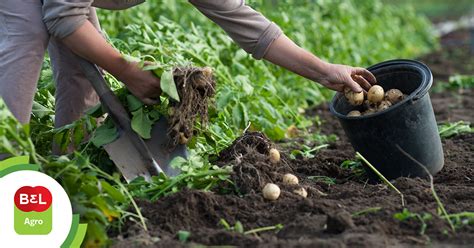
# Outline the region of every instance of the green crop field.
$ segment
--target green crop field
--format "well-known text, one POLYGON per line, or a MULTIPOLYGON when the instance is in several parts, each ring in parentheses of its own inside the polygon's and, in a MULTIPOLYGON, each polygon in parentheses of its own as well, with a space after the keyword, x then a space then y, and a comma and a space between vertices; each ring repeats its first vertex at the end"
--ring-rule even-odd
MULTIPOLYGON (((85 243, 89 247, 100 247, 112 244, 111 233, 117 233, 126 222, 132 221, 143 228, 147 225, 136 199, 157 200, 187 188, 202 190, 221 190, 220 185, 232 182, 232 167, 218 167, 214 162, 219 152, 227 147, 246 130, 261 131, 275 143, 290 138, 292 128, 299 130, 302 138, 317 144, 318 148, 300 147, 291 153, 293 157, 313 158, 318 151, 335 139, 333 135, 323 134, 313 128, 323 121, 318 116, 308 115, 306 111, 330 100, 334 93, 318 84, 262 60, 255 60, 236 45, 219 27, 208 20, 187 1, 150 1, 125 11, 98 10, 103 31, 110 43, 131 60, 152 62, 156 68, 173 68, 179 66, 212 67, 217 84, 216 95, 209 109, 209 123, 207 128, 196 122, 197 135, 189 141, 190 157, 173 162, 183 170, 178 177, 159 176, 148 182, 138 179, 127 185, 101 146, 115 139, 118 133, 109 120, 99 125, 96 119, 104 114, 100 111, 90 111, 80 120, 61 128, 54 129, 54 85, 49 58, 45 59, 33 106, 31 124, 20 125, 3 104, 0 109, 0 154, 29 155, 33 161, 41 165, 42 170, 59 181, 71 198, 74 210, 89 225, 85 243), (51 156, 53 140, 63 151, 74 145, 75 151, 68 155, 51 156)), ((408 4, 389 4, 381 0, 294 0, 276 1, 248 0, 249 4, 280 26, 285 33, 299 45, 327 61, 364 67, 386 60, 400 58, 416 58, 439 48, 438 40, 434 36, 430 21, 408 4)), ((108 74, 107 81, 121 99, 128 99, 128 108, 132 113, 132 126, 144 138, 160 114, 167 113, 170 99, 164 95, 161 106, 146 106, 140 103, 131 109, 130 95, 121 83, 108 74)), ((423 13, 438 15, 437 6, 431 9, 416 2, 414 6, 423 13)), ((400 219, 421 219, 421 215, 407 215, 400 219)), ((334 184, 336 179, 324 178, 334 184)), ((465 131, 470 126, 463 123, 465 131)), ((228 226, 228 230, 238 228, 228 226)), ((464 5, 470 1, 461 1, 464 5)))

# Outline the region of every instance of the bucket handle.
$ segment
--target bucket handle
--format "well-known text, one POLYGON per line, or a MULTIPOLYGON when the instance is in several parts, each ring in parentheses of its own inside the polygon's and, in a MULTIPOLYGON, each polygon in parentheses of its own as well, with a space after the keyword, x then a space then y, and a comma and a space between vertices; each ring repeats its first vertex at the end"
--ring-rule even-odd
POLYGON ((427 94, 429 90, 429 87, 425 87, 425 88, 415 94, 415 96, 411 99, 412 101, 413 102, 417 101, 427 94))
POLYGON ((431 71, 429 71, 429 73, 430 77, 427 76, 429 75, 424 75, 424 80, 426 80, 426 79, 431 77, 431 79, 426 86, 422 88, 419 92, 417 92, 411 100, 413 102, 417 101, 426 95, 430 89, 432 85, 432 78, 431 71))

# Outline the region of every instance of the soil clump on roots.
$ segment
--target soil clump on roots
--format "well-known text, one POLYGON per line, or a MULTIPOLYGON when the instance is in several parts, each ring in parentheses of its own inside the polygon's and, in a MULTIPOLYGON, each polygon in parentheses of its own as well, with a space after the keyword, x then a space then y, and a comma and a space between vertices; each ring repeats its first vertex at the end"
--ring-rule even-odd
POLYGON ((211 68, 207 67, 202 68, 194 67, 179 67, 174 69, 173 73, 174 77, 174 81, 176 85, 180 101, 170 100, 169 122, 168 135, 171 137, 169 147, 172 148, 179 144, 185 144, 194 136, 194 127, 198 118, 202 127, 205 127, 208 122, 208 108, 212 98, 216 92, 216 82, 211 68))

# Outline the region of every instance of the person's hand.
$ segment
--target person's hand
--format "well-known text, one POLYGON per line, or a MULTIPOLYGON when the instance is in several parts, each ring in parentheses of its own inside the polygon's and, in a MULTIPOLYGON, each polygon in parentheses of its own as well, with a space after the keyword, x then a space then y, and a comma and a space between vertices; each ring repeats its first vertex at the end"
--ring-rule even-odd
POLYGON ((376 83, 376 79, 374 75, 365 68, 357 67, 353 67, 345 65, 327 63, 325 65, 320 78, 316 79, 319 83, 328 88, 338 91, 343 91, 345 87, 349 87, 352 91, 356 92, 360 92, 364 90, 369 90, 371 86, 376 83))
POLYGON ((122 72, 116 75, 117 79, 124 83, 132 94, 139 98, 142 102, 146 104, 151 105, 159 103, 159 97, 161 93, 160 83, 160 79, 154 75, 152 71, 146 71, 140 68, 136 62, 127 62, 127 64, 122 72))

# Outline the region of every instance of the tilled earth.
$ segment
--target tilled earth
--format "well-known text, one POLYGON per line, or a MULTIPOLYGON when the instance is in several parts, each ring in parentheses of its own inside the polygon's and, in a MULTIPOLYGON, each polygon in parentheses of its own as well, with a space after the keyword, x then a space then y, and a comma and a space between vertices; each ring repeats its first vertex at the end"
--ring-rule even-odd
MULTIPOLYGON (((327 104, 308 111, 310 115, 318 115, 324 121, 318 128, 324 134, 335 134, 340 138, 328 147, 319 151, 314 158, 292 160, 287 156, 288 152, 282 152, 282 161, 276 166, 270 163, 266 154, 271 146, 275 146, 284 151, 285 144, 272 144, 258 133, 248 133, 221 154, 220 163, 235 163, 233 178, 243 194, 222 194, 192 190, 185 190, 165 197, 153 203, 141 201, 140 205, 144 216, 148 219, 149 232, 145 233, 133 224, 126 226, 115 240, 115 247, 176 247, 200 244, 205 245, 216 245, 272 247, 338 247, 355 246, 360 247, 413 246, 430 245, 440 247, 471 247, 474 242, 474 223, 467 224, 457 223, 456 233, 452 232, 446 220, 438 216, 438 206, 432 194, 428 180, 417 178, 400 178, 392 182, 405 196, 406 205, 402 207, 400 196, 383 184, 372 184, 349 169, 342 169, 340 165, 345 160, 354 159, 354 152, 337 120, 329 113, 327 104), (270 181, 281 185, 281 176, 287 172, 295 174, 300 180, 300 185, 308 190, 308 197, 304 198, 293 193, 295 187, 283 186, 280 198, 275 201, 264 200, 260 191, 262 185, 270 181), (245 230, 282 224, 283 228, 278 231, 267 231, 247 235, 225 230, 218 222, 224 218, 231 226, 240 220, 245 230), (405 208, 414 213, 422 214, 429 213, 432 217, 426 220, 426 231, 421 235, 422 225, 415 217, 401 222, 392 216, 405 208), (180 230, 188 231, 191 235, 185 244, 178 241, 177 234, 180 230), (320 180, 310 179, 311 176, 318 176, 320 180)), ((443 140, 445 164, 441 172, 434 176, 435 189, 449 214, 474 210, 474 134, 464 134, 443 140)), ((431 98, 438 122, 465 120, 474 123, 474 100, 471 89, 461 92, 432 93, 431 98)), ((436 80, 445 80, 444 70, 438 73, 436 64, 433 71, 436 80)), ((437 61, 434 54, 421 59, 430 66, 437 61)), ((453 67, 451 73, 464 72, 453 67)))

